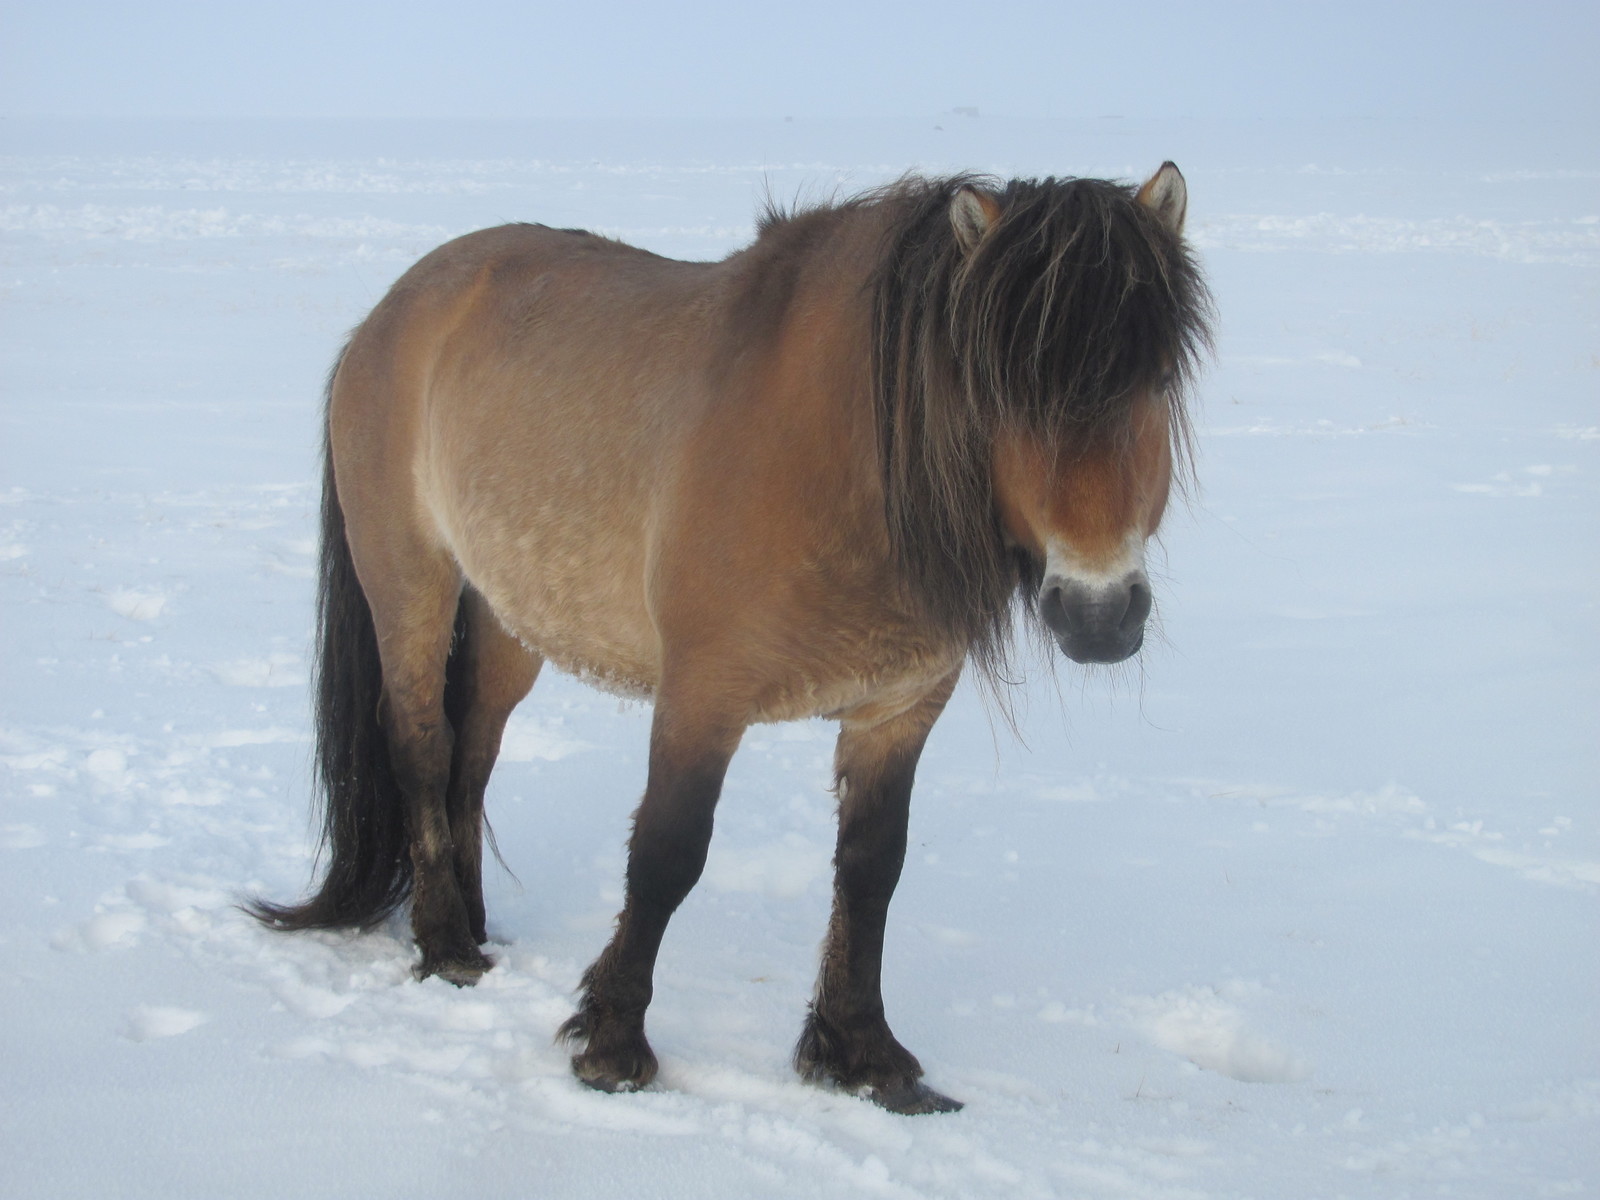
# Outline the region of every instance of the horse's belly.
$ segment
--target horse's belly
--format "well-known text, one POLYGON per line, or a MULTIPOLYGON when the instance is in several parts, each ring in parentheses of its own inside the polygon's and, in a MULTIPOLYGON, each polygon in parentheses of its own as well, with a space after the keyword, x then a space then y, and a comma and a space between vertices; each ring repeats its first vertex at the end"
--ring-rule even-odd
POLYGON ((609 689, 635 696, 652 693, 659 677, 660 643, 644 600, 642 537, 624 529, 551 528, 548 522, 491 521, 451 547, 469 582, 482 594, 507 630, 551 664, 609 689))

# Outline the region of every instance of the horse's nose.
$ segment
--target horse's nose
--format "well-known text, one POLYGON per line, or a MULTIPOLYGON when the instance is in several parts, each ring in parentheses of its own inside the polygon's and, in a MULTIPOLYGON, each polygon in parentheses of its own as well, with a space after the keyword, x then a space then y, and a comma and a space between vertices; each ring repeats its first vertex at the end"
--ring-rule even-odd
POLYGON ((1141 649, 1145 622, 1153 605, 1150 584, 1142 571, 1134 571, 1118 582, 1093 583, 1053 576, 1046 579, 1040 593, 1039 614, 1067 656, 1080 663, 1113 663, 1122 661, 1141 649))

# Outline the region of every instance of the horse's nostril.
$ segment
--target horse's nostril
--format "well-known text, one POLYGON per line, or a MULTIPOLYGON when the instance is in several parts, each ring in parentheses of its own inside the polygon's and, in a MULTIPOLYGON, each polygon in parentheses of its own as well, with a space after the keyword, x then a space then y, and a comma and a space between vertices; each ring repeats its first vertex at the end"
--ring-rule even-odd
POLYGON ((1151 611, 1153 600, 1151 589, 1146 583, 1136 582, 1130 586, 1127 608, 1120 622, 1120 630, 1130 632, 1142 625, 1151 611))
POLYGON ((1059 636, 1067 634, 1073 627, 1063 590, 1060 585, 1049 585, 1042 590, 1039 602, 1039 614, 1045 625, 1059 636))

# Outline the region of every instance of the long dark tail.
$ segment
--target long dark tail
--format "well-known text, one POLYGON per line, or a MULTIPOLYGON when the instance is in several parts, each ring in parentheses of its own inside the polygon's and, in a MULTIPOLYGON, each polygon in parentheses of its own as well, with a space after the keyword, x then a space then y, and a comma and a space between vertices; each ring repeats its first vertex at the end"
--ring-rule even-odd
POLYGON ((382 675, 371 612, 355 571, 334 479, 332 456, 325 429, 314 700, 316 790, 321 799, 323 880, 314 894, 299 904, 279 905, 256 899, 245 908, 263 922, 278 929, 369 928, 379 923, 407 899, 413 879, 403 800, 379 718, 382 675))

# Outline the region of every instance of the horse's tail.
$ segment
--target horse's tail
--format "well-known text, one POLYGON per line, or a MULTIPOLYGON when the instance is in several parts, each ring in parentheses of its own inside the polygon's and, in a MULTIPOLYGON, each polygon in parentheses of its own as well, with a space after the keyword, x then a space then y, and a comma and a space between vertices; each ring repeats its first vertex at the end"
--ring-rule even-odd
POLYGON ((326 871, 315 893, 299 904, 279 905, 256 899, 246 905, 247 911, 274 928, 289 930, 375 926, 405 901, 411 891, 412 871, 403 797, 397 783, 380 717, 382 674, 371 611, 355 571, 335 482, 331 447, 325 421, 314 689, 315 782, 322 812, 321 855, 326 871))

